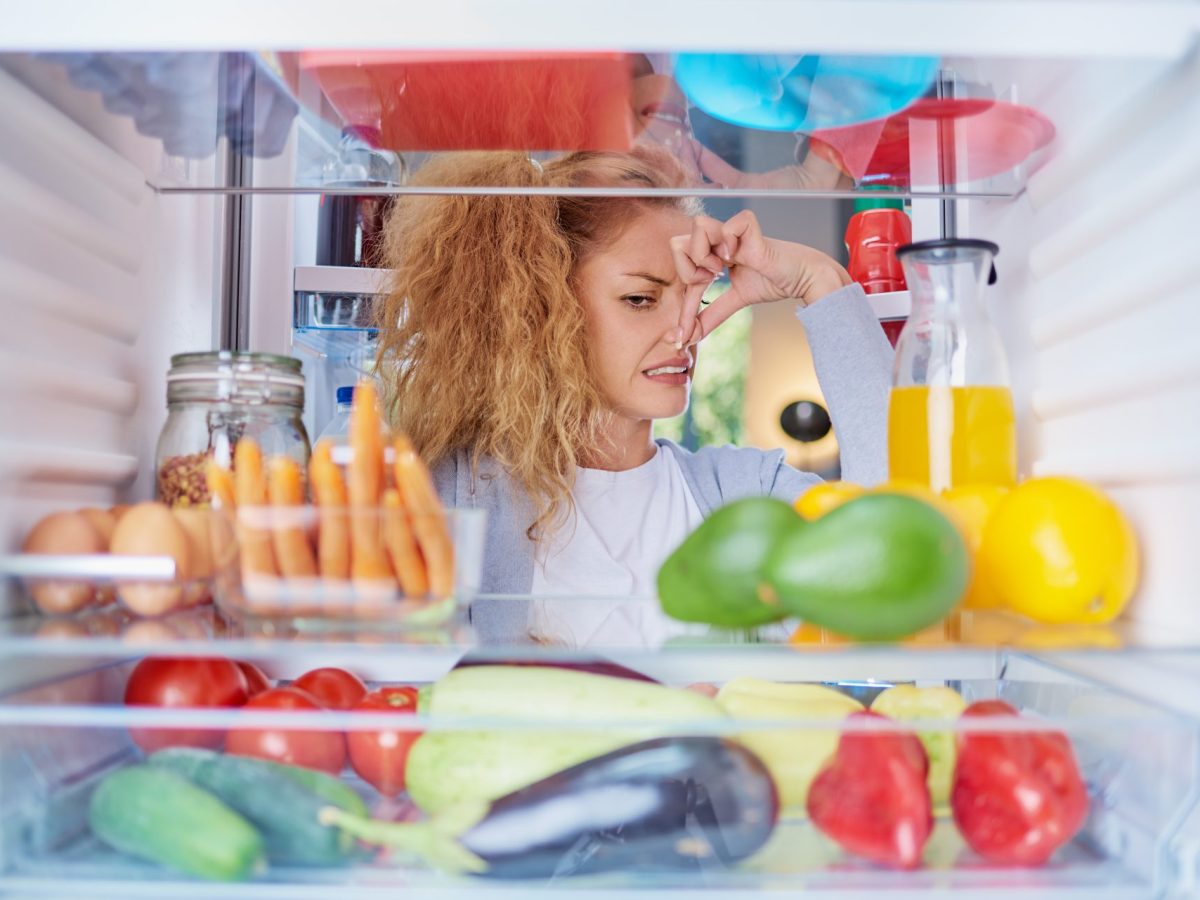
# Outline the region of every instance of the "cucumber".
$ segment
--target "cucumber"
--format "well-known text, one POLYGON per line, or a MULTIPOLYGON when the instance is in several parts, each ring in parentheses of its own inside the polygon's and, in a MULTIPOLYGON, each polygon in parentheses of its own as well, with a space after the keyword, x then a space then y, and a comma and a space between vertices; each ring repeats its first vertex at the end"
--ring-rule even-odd
POLYGON ((89 822, 94 836, 116 849, 154 862, 185 874, 216 881, 243 881, 266 869, 263 839, 253 825, 211 793, 175 773, 155 766, 137 765, 117 771, 104 779, 92 795, 89 810, 89 822))
POLYGON ((725 716, 715 701, 700 694, 643 681, 549 667, 482 665, 453 670, 425 691, 419 709, 434 718, 477 717, 527 722, 546 722, 546 729, 478 730, 430 730, 415 741, 406 760, 405 777, 410 798, 427 813, 437 813, 460 803, 489 802, 569 767, 633 743, 662 735, 665 722, 704 721, 725 716), (623 727, 587 726, 587 722, 620 722, 623 727))
POLYGON ((267 856, 274 863, 304 866, 336 866, 357 858, 359 854, 354 839, 336 828, 320 824, 318 818, 321 808, 350 802, 346 809, 362 810, 365 806, 355 793, 357 804, 344 798, 331 799, 328 784, 317 792, 281 770, 280 764, 248 757, 222 754, 197 748, 170 748, 153 753, 148 759, 149 764, 175 772, 214 794, 253 823, 263 834, 267 856))
POLYGON ((368 815, 367 805, 361 795, 339 778, 324 772, 309 768, 270 761, 260 760, 265 765, 275 769, 326 801, 326 805, 333 805, 353 814, 368 815))

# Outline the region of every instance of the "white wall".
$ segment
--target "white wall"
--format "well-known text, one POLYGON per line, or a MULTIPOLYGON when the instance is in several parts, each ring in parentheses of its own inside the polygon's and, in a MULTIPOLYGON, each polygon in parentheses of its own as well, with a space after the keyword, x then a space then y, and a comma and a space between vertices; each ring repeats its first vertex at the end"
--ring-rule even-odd
POLYGON ((216 199, 210 196, 159 196, 145 183, 161 166, 161 145, 136 133, 129 120, 108 115, 95 93, 76 91, 53 64, 7 57, 0 75, 0 255, 0 547, 2 553, 16 546, 32 520, 49 510, 149 498, 153 492, 153 448, 165 414, 165 374, 171 353, 211 348, 214 338, 213 310, 217 289, 216 199))
POLYGON ((1021 435, 1021 466, 1024 474, 1070 474, 1086 478, 1108 489, 1133 519, 1141 540, 1146 571, 1130 615, 1145 622, 1200 626, 1200 556, 1195 535, 1200 532, 1200 295, 1195 230, 1200 197, 1200 60, 1195 53, 1181 64, 1125 62, 1064 68, 1030 63, 991 66, 990 77, 1017 85, 1017 99, 1037 107, 1054 121, 1059 133, 1050 161, 1031 177, 1026 194, 1013 204, 978 204, 971 209, 970 234, 998 241, 999 294, 990 308, 1003 334, 1012 361, 1021 435))

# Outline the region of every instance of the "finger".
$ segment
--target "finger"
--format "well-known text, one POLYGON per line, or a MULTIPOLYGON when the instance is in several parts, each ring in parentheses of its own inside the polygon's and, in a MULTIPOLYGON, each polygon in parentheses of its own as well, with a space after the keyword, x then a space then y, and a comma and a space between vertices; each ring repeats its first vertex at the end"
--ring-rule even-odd
POLYGON ((679 235, 671 238, 669 242, 674 263, 680 279, 685 286, 711 279, 712 273, 707 269, 702 270, 692 258, 689 252, 689 244, 691 240, 691 235, 679 235))
POLYGON ((718 327, 739 311, 748 305, 740 295, 734 290, 729 290, 701 311, 697 319, 697 324, 699 336, 694 343, 708 336, 718 327))
POLYGON ((737 264, 754 267, 761 264, 765 248, 765 243, 760 226, 754 213, 748 209, 740 212, 725 222, 722 227, 722 241, 731 248, 731 261, 737 264))
POLYGON ((719 253, 728 251, 723 246, 722 224, 716 220, 706 216, 698 216, 693 219, 693 228, 687 248, 689 256, 696 265, 718 274, 725 269, 726 261, 719 253))
POLYGON ((723 187, 734 188, 740 187, 745 174, 702 145, 698 144, 698 165, 703 175, 710 181, 723 187))

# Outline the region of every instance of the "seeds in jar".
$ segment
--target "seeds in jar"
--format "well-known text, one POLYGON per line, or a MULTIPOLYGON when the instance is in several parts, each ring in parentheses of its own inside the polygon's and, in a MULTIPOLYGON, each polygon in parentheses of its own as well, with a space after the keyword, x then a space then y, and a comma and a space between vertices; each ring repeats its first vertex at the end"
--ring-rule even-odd
POLYGON ((207 465, 210 455, 206 452, 167 457, 160 466, 157 480, 158 496, 161 501, 172 507, 186 507, 206 505, 210 503, 210 495, 207 482, 207 465))

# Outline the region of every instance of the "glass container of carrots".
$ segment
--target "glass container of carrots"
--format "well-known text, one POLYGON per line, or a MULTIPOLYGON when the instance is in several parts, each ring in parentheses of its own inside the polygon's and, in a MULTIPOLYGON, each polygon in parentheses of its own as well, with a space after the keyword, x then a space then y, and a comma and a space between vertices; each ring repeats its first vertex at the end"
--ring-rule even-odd
POLYGON ((443 508, 431 474, 405 434, 390 435, 380 417, 375 384, 367 378, 356 387, 351 415, 345 466, 335 460, 331 442, 319 441, 306 465, 285 453, 269 453, 251 436, 236 442, 230 469, 212 461, 207 469, 207 484, 222 515, 213 530, 217 603, 232 613, 254 617, 285 618, 295 623, 373 620, 419 628, 441 625, 478 590, 482 565, 484 510, 443 508))
POLYGON ((994 278, 993 259, 999 249, 993 242, 971 239, 945 239, 908 244, 897 250, 912 297, 912 312, 898 340, 888 422, 889 478, 922 483, 937 492, 959 485, 984 483, 1008 486, 1015 484, 1017 472, 1015 418, 1005 350, 983 307, 983 289, 994 278))

